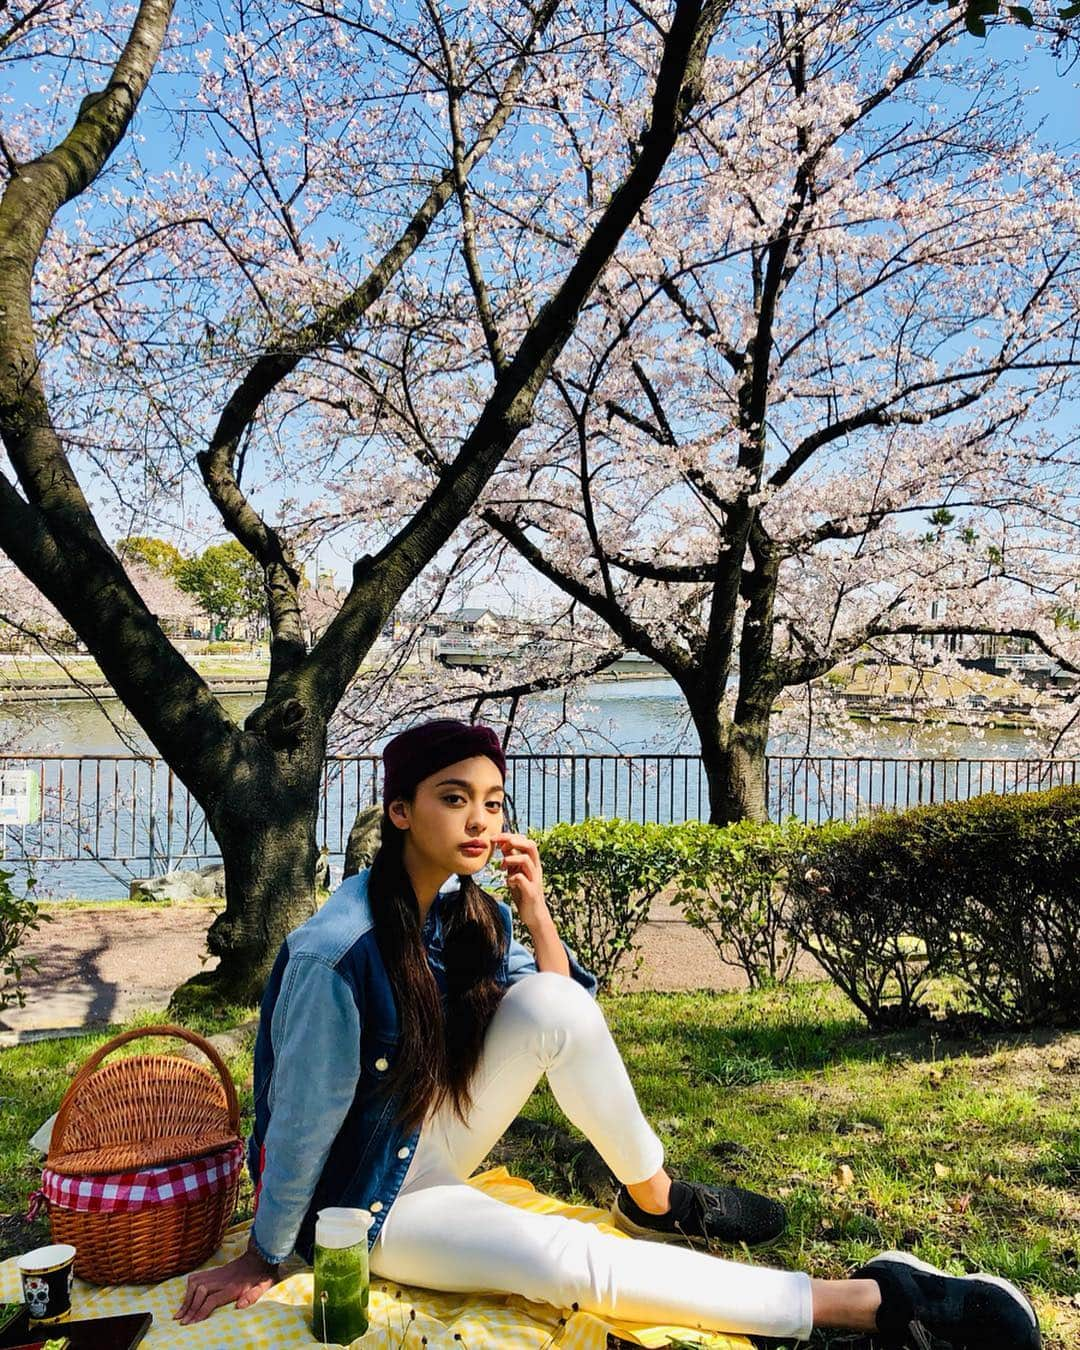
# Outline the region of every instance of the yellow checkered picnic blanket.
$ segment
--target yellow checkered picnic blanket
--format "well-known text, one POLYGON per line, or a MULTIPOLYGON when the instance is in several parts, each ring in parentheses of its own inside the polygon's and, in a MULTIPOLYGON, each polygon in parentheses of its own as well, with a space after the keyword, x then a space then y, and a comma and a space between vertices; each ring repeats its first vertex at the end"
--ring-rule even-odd
MULTIPOLYGON (((716 1350, 753 1350, 743 1336, 701 1333, 675 1327, 617 1323, 581 1311, 563 1316, 556 1309, 516 1297, 449 1294, 388 1285, 375 1278, 371 1288, 369 1332, 353 1344, 350 1350, 421 1350, 425 1337, 427 1350, 606 1350, 609 1333, 642 1347, 663 1347, 675 1340, 716 1350)), ((247 1310, 221 1308, 205 1321, 184 1328, 172 1320, 182 1299, 186 1275, 151 1286, 96 1287, 76 1279, 72 1296, 74 1317, 91 1317, 150 1310, 154 1323, 142 1345, 147 1350, 270 1350, 314 1344, 309 1324, 312 1292, 310 1268, 289 1275, 247 1310)), ((500 1167, 473 1177, 471 1183, 498 1199, 530 1211, 559 1214, 605 1226, 606 1213, 596 1208, 569 1205, 536 1191, 532 1185, 500 1167)), ((247 1245, 248 1224, 231 1227, 208 1267, 236 1257, 247 1245)), ((22 1298, 14 1258, 0 1264, 0 1301, 22 1298)))

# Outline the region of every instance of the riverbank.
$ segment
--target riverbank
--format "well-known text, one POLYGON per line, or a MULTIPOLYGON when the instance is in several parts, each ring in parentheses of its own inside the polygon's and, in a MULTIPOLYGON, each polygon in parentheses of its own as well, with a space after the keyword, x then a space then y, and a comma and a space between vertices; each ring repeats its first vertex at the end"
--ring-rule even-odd
MULTIPOLYGON (((114 701, 117 696, 92 657, 78 655, 58 660, 39 654, 0 655, 0 707, 5 704, 114 701)), ((226 696, 262 697, 269 671, 269 661, 263 655, 188 651, 185 656, 214 692, 226 696)), ((402 674, 415 673, 415 667, 406 667, 402 674)))
MULTIPOLYGON (((825 699, 843 699, 857 707, 873 705, 886 709, 898 701, 915 702, 931 709, 974 701, 974 706, 996 706, 1016 710, 1031 703, 1038 691, 1006 675, 995 675, 975 669, 949 675, 898 667, 882 672, 863 663, 838 667, 816 684, 825 699)), ((0 699, 116 698, 96 661, 87 655, 55 658, 41 653, 0 654, 0 699)), ((269 658, 261 647, 245 652, 233 650, 237 644, 216 644, 231 650, 188 648, 183 655, 210 685, 221 693, 261 693, 269 672, 269 658)), ((669 674, 658 667, 643 669, 614 669, 597 673, 592 683, 620 685, 671 681, 669 674)), ((401 674, 415 674, 432 666, 415 664, 404 667, 401 674)), ((360 673, 376 668, 376 662, 361 665, 360 673)), ((782 694, 778 705, 782 707, 788 699, 782 694)))
MULTIPOLYGON (((1038 693, 1010 678, 973 670, 961 676, 926 675, 909 671, 892 671, 887 678, 866 678, 861 667, 836 671, 820 683, 819 700, 859 722, 919 726, 930 722, 942 726, 1023 731, 1035 725, 1031 711, 1038 693)), ((5 703, 15 711, 34 704, 85 704, 92 707, 119 699, 94 661, 87 657, 73 658, 59 674, 43 674, 43 669, 55 670, 55 663, 48 657, 0 656, 0 724, 5 703)), ((255 701, 263 696, 269 665, 263 659, 190 653, 189 658, 215 695, 255 701)), ((590 682, 601 689, 634 686, 646 691, 650 685, 673 683, 664 671, 655 669, 601 672, 590 682)), ((773 711, 780 715, 793 700, 782 694, 773 711)), ((399 673, 409 677, 427 667, 408 666, 399 673)))
MULTIPOLYGON (((25 658, 0 657, 0 708, 6 703, 16 705, 66 703, 94 703, 116 701, 118 697, 95 663, 87 658, 79 658, 75 663, 65 663, 66 673, 44 676, 40 670, 29 667, 25 658)), ((269 667, 265 661, 245 661, 210 656, 189 658, 193 666, 206 681, 211 691, 218 695, 259 698, 264 694, 269 667)), ((596 682, 617 684, 640 683, 668 679, 664 671, 603 672, 595 677, 596 682)), ((400 668, 401 676, 413 676, 430 667, 411 665, 400 668)), ((360 666, 360 673, 370 670, 373 666, 360 666)), ((55 664, 48 659, 47 665, 55 669, 55 664)))

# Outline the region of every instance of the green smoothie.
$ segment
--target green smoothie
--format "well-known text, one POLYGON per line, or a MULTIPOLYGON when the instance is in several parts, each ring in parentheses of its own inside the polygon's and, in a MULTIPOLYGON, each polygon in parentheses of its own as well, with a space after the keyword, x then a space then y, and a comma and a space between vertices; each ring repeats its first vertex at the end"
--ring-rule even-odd
POLYGON ((323 1343, 347 1346, 368 1330, 369 1273, 367 1241, 363 1240, 349 1247, 324 1247, 316 1244, 314 1250, 314 1282, 312 1322, 315 1339, 323 1343))

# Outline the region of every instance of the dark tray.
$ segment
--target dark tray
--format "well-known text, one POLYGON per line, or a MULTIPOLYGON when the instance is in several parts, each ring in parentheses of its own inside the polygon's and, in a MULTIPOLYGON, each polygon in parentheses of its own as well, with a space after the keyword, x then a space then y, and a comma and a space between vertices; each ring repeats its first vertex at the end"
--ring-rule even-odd
POLYGON ((0 1336, 0 1350, 20 1350, 24 1347, 37 1346, 53 1337, 68 1337, 71 1343, 71 1350, 133 1350, 144 1338, 152 1323, 152 1313, 145 1312, 57 1323, 49 1327, 28 1329, 22 1319, 0 1336))
POLYGON ((0 1327, 0 1346, 8 1344, 12 1337, 17 1341, 26 1339, 25 1335, 20 1334, 28 1330, 28 1316, 26 1304, 16 1301, 4 1301, 1 1307, 9 1313, 15 1308, 14 1316, 9 1315, 0 1327))

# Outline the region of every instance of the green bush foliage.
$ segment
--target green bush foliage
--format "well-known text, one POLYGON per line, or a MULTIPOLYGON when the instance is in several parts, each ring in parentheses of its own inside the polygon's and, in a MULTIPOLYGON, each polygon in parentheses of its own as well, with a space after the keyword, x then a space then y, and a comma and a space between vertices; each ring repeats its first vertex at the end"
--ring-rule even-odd
POLYGON ((922 893, 914 872, 908 837, 899 816, 882 816, 856 826, 832 823, 808 834, 802 863, 792 869, 790 921, 799 942, 812 953, 832 979, 875 1029, 910 1025, 928 1014, 925 999, 931 980, 943 971, 943 954, 929 949, 921 902, 922 893))
MULTIPOLYGON (((583 965, 595 973, 603 988, 611 984, 616 967, 627 953, 636 953, 637 938, 655 896, 672 880, 677 863, 669 827, 612 819, 590 818, 579 824, 560 824, 534 835, 542 863, 546 901, 562 937, 575 950, 583 965)), ((640 965, 640 956, 630 967, 635 971, 640 965)))
POLYGON ((1020 1027, 1080 1023, 1080 787, 1041 793, 980 797, 970 802, 914 812, 915 847, 936 860, 925 882, 929 904, 926 919, 930 939, 948 954, 948 968, 962 979, 982 1011, 1003 1024, 1020 1027))
POLYGON ((634 953, 653 898, 670 883, 687 922, 708 935, 722 961, 743 970, 753 988, 787 980, 801 947, 807 949, 874 1028, 904 1027, 927 1017, 943 989, 954 991, 958 1004, 1006 1027, 1080 1023, 1080 786, 1039 793, 984 797, 873 817, 854 825, 738 824, 722 827, 696 822, 666 826, 597 818, 535 834, 543 866, 547 899, 561 934, 606 986, 627 953, 634 953))
POLYGON ((674 899, 691 925, 706 934, 713 943, 722 962, 742 970, 753 989, 787 981, 801 948, 791 932, 788 883, 791 866, 802 859, 810 829, 793 819, 783 825, 743 821, 723 828, 695 821, 669 828, 679 868, 674 899))
POLYGON ((809 834, 803 862, 792 874, 792 922, 800 938, 874 1027, 902 1025, 926 1015, 926 997, 931 980, 944 974, 958 978, 974 1007, 998 1023, 1019 1027, 1080 1021, 1080 787, 1047 792, 978 798, 876 817, 853 826, 829 826, 809 834))
POLYGON ((12 1006, 23 1006, 25 1000, 21 985, 24 970, 36 968, 33 959, 20 957, 19 948, 29 934, 37 929, 49 917, 40 913, 37 905, 27 897, 17 895, 9 885, 13 873, 0 870, 0 1009, 12 1006))

